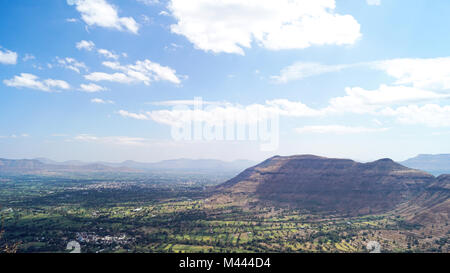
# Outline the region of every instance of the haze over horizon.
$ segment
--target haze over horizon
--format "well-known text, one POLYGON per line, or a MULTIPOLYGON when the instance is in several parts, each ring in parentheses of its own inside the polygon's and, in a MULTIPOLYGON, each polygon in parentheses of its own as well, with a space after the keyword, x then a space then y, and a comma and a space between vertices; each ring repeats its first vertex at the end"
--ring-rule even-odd
POLYGON ((19 3, 3 2, 0 14, 0 157, 14 159, 43 157, 58 161, 68 160, 121 162, 127 160, 150 162, 181 158, 260 161, 275 155, 311 154, 335 158, 347 158, 365 162, 385 158, 402 161, 420 154, 437 154, 450 153, 450 59, 448 49, 450 38, 443 27, 449 23, 450 2, 446 1, 395 1, 343 0, 303 1, 228 1, 207 0, 189 1, 175 0, 143 1, 94 0, 40 1, 24 0, 19 3), (204 124, 214 124, 231 115, 246 126, 251 126, 246 116, 259 111, 274 113, 280 120, 276 131, 279 141, 275 150, 261 151, 261 141, 245 138, 241 140, 187 140, 175 141, 170 130, 189 117, 204 124), (202 98, 203 106, 195 117, 195 98, 202 98))

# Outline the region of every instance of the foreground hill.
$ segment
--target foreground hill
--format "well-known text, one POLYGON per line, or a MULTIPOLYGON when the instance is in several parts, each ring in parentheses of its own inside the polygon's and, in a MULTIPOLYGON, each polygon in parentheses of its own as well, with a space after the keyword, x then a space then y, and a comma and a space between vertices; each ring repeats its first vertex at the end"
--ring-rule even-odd
POLYGON ((430 173, 434 175, 449 174, 450 172, 450 154, 439 154, 435 155, 427 154, 422 154, 415 157, 399 163, 403 165, 411 168, 423 170, 430 173))
POLYGON ((395 208, 401 204, 415 199, 424 194, 438 182, 434 176, 422 171, 407 168, 389 159, 383 159, 369 163, 360 163, 346 159, 336 159, 307 155, 282 157, 276 156, 246 170, 234 178, 219 186, 215 199, 219 200, 229 198, 233 200, 244 199, 262 204, 273 204, 307 209, 311 211, 326 212, 342 214, 364 214, 386 212, 395 208))
POLYGON ((450 204, 450 175, 441 175, 432 183, 426 187, 425 191, 413 199, 400 206, 397 211, 401 215, 403 215, 411 222, 419 224, 428 223, 428 224, 443 223, 447 224, 449 222, 450 204))

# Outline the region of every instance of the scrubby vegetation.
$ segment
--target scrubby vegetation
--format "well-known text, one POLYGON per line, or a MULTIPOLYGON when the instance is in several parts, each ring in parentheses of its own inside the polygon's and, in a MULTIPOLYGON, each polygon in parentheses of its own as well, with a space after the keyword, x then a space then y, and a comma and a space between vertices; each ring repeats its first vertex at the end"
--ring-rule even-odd
POLYGON ((66 252, 67 243, 74 240, 80 243, 82 252, 367 252, 366 245, 369 241, 378 241, 383 252, 449 252, 449 235, 444 227, 436 226, 430 227, 408 226, 401 217, 387 214, 356 217, 338 217, 331 215, 321 215, 295 209, 266 207, 251 203, 243 206, 230 202, 215 202, 209 198, 208 187, 217 183, 217 178, 191 175, 154 175, 113 178, 59 178, 32 176, 0 177, 0 191, 1 217, 4 224, 0 237, 0 249, 4 252, 66 252))

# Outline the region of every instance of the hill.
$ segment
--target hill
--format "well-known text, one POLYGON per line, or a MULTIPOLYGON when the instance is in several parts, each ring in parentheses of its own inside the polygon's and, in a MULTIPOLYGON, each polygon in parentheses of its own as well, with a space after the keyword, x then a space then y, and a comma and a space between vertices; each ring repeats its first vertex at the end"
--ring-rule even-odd
POLYGON ((434 175, 449 174, 450 172, 450 154, 439 154, 435 155, 427 154, 422 154, 415 157, 399 163, 410 168, 418 169, 426 171, 434 175))
POLYGON ((423 171, 414 170, 401 165, 389 159, 383 159, 369 163, 360 163, 347 159, 337 159, 321 157, 311 155, 287 156, 286 157, 276 156, 246 170, 234 178, 217 187, 216 200, 227 197, 234 200, 243 198, 250 201, 262 204, 272 204, 302 208, 313 211, 342 214, 364 214, 386 212, 425 193, 427 188, 437 182, 435 177, 423 171))

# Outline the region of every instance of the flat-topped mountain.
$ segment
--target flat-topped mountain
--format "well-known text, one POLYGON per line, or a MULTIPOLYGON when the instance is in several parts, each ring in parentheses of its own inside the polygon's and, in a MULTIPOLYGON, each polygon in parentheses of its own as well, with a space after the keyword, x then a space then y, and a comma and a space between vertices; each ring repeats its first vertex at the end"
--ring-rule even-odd
POLYGON ((352 160, 327 158, 310 155, 286 156, 276 156, 246 170, 234 178, 217 187, 220 194, 251 198, 259 202, 293 206, 314 211, 341 213, 361 214, 390 211, 400 204, 413 199, 423 193, 427 187, 437 182, 435 177, 423 171, 416 170, 405 167, 389 159, 383 159, 369 163, 359 163, 352 160))
POLYGON ((447 174, 450 173, 450 154, 438 154, 434 155, 430 154, 422 154, 399 163, 403 165, 411 168, 423 170, 432 174, 435 175, 447 174))

